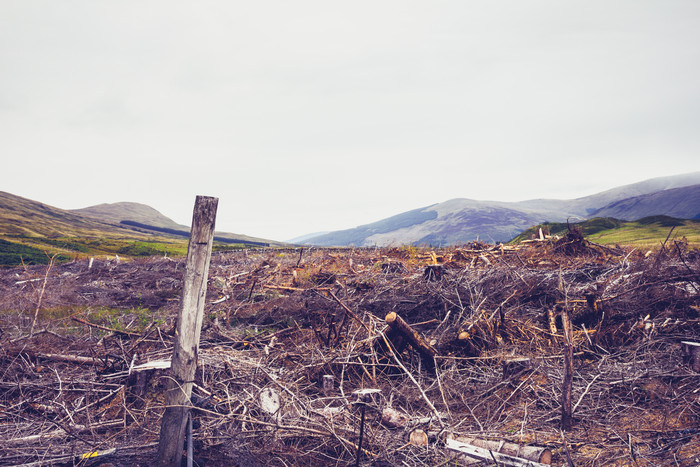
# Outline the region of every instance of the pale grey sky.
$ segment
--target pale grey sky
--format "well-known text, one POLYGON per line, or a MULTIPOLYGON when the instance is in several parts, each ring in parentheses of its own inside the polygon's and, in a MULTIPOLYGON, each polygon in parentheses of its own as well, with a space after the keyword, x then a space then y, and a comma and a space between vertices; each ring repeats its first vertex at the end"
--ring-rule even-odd
POLYGON ((650 178, 700 170, 700 2, 695 0, 479 1, 283 1, 3 0, 0 4, 0 154, 3 174, 0 189, 68 210, 106 202, 130 201, 148 204, 180 223, 189 224, 195 194, 220 197, 217 229, 279 240, 317 231, 350 228, 409 210, 458 197, 512 201, 541 197, 572 198, 650 178))

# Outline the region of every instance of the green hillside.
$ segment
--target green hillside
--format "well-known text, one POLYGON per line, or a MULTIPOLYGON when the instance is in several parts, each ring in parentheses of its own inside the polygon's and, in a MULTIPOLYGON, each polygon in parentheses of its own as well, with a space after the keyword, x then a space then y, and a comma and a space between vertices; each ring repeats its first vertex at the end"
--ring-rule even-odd
MULTIPOLYGON (((157 226, 166 222, 156 217, 152 224, 116 220, 111 223, 106 215, 101 218, 89 217, 74 211, 67 211, 4 192, 0 192, 0 266, 14 266, 22 264, 47 264, 53 255, 56 261, 66 261, 80 257, 95 256, 110 256, 133 257, 159 255, 178 256, 187 253, 188 231, 184 227, 182 231, 157 226)), ((236 239, 230 234, 216 234, 214 246, 215 251, 267 245, 266 243, 236 239)), ((145 222, 149 221, 147 215, 138 218, 145 222)), ((146 214, 150 211, 143 209, 146 214)))
MULTIPOLYGON (((684 238, 693 246, 700 246, 700 220, 694 219, 690 220, 678 219, 666 216, 652 216, 633 221, 623 221, 608 217, 596 218, 571 224, 581 229, 583 234, 588 240, 602 244, 613 244, 651 247, 658 246, 664 242, 671 232, 671 239, 679 239, 684 238)), ((540 227, 544 234, 563 236, 567 233, 568 227, 566 223, 552 223, 546 222, 527 229, 509 243, 518 243, 524 240, 538 237, 540 227)))

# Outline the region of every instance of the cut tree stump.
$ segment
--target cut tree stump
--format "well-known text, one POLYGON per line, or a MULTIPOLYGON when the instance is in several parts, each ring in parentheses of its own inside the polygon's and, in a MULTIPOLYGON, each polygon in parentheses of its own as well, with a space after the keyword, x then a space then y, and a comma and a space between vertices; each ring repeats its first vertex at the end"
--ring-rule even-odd
POLYGON ((681 343, 683 347, 683 359, 694 372, 700 372, 700 343, 696 342, 686 341, 682 341, 681 343))
POLYGON ((427 266, 424 270, 424 278, 429 281, 438 281, 442 279, 447 272, 443 265, 436 264, 427 266))

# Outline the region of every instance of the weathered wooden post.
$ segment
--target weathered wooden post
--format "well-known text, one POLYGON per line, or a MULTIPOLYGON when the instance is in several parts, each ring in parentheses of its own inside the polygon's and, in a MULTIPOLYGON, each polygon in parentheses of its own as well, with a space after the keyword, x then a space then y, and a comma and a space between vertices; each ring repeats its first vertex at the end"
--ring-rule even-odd
POLYGON ((561 405, 561 427, 563 431, 567 431, 571 429, 573 420, 572 407, 573 364, 573 332, 572 325, 567 307, 566 305, 562 311, 562 325, 565 343, 564 350, 564 376, 562 388, 561 405))
POLYGON ((166 385, 165 404, 166 408, 162 420, 159 447, 156 461, 158 466, 169 466, 180 465, 184 439, 185 428, 189 411, 190 399, 197 362, 197 356, 206 295, 208 274, 213 240, 218 198, 201 196, 196 196, 184 277, 181 305, 177 320, 175 341, 169 378, 166 385))

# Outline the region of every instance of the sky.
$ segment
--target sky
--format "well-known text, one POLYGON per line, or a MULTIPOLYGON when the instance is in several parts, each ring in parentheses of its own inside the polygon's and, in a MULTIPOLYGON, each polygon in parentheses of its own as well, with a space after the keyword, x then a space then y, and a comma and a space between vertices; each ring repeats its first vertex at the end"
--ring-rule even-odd
POLYGON ((145 203, 181 224, 190 225, 195 195, 218 196, 217 229, 280 241, 314 232, 349 228, 454 198, 511 201, 539 198, 574 198, 654 177, 699 171, 700 163, 700 2, 693 0, 531 0, 373 1, 105 0, 1 0, 0 15, 0 190, 65 209, 125 201, 145 203))

